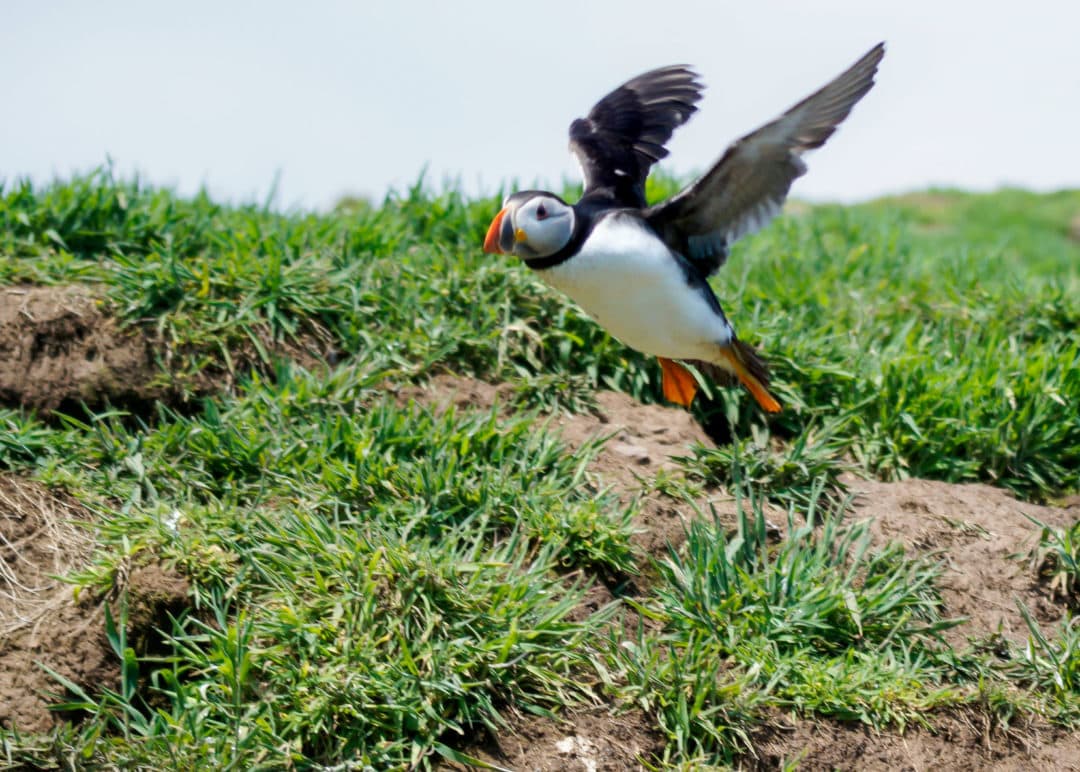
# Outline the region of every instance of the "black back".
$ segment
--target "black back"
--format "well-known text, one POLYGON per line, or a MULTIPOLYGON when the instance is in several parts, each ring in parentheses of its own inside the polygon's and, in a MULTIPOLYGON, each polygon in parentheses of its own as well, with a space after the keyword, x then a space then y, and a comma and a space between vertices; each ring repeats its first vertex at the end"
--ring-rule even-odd
POLYGON ((570 146, 581 164, 585 180, 584 198, 602 199, 619 206, 641 208, 645 206, 645 182, 652 164, 668 155, 665 145, 676 128, 686 122, 696 110, 703 86, 696 80, 698 76, 685 65, 676 65, 653 70, 630 80, 607 95, 592 108, 587 117, 575 120, 569 128, 570 146))

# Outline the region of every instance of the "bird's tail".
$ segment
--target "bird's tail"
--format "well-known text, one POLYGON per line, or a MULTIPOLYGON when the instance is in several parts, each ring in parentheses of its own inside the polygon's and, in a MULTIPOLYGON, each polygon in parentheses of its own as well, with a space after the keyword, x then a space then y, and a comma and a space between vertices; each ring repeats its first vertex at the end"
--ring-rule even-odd
POLYGON ((733 337, 730 343, 718 347, 718 359, 711 363, 695 362, 704 374, 722 383, 730 381, 732 375, 748 390, 764 411, 774 413, 781 411, 780 403, 768 392, 769 377, 766 364, 753 347, 733 337))

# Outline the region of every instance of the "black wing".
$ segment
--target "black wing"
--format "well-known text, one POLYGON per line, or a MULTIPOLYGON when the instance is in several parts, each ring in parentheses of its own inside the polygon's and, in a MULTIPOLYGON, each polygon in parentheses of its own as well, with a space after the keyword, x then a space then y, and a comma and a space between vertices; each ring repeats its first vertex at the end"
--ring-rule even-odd
POLYGON ((771 122, 733 143, 709 172, 671 199, 646 210, 644 216, 670 247, 686 257, 706 276, 718 269, 726 259, 728 246, 739 238, 764 226, 779 212, 794 180, 807 171, 800 154, 824 144, 855 105, 873 86, 875 72, 885 52, 881 42, 845 72, 771 122))
POLYGON ((695 111, 703 86, 696 80, 698 76, 685 66, 675 65, 650 71, 627 82, 600 100, 586 118, 574 120, 569 129, 570 146, 582 166, 586 196, 600 196, 611 199, 622 206, 645 207, 644 187, 651 165, 668 154, 664 146, 676 128, 686 122, 695 111))

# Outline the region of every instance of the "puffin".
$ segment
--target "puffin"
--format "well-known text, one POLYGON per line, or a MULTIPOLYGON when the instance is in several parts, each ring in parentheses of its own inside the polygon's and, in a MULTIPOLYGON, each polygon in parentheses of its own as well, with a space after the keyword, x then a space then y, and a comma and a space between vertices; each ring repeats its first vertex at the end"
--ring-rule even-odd
POLYGON ((766 413, 778 413, 782 407, 770 391, 766 362, 753 346, 739 339, 707 280, 725 263, 732 243, 764 226, 780 211, 794 180, 808 171, 802 154, 822 146, 870 88, 886 48, 880 42, 840 75, 772 121, 734 141, 707 172, 668 200, 648 206, 644 186, 653 164, 667 156, 666 142, 695 113, 704 88, 699 75, 686 64, 653 69, 622 84, 596 103, 585 118, 574 119, 569 128, 570 149, 580 163, 585 185, 580 199, 572 205, 550 191, 524 190, 509 195, 489 226, 482 246, 485 253, 517 256, 548 285, 566 294, 587 314, 623 344, 660 360, 663 396, 669 401, 689 409, 700 385, 685 364, 694 365, 703 376, 726 384, 741 383, 766 413))

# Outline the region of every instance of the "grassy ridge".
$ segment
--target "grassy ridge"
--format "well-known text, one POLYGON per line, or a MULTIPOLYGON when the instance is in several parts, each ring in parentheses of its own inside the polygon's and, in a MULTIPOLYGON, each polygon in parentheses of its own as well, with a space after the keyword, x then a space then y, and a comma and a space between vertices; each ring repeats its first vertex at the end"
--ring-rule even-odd
MULTIPOLYGON (((778 708, 884 725, 917 722, 929 708, 973 702, 1040 711, 1066 723, 1078 717, 1076 625, 1034 646, 1005 670, 986 651, 954 652, 941 645, 935 566, 893 550, 871 554, 862 531, 826 513, 818 530, 793 526, 779 547, 768 546, 760 501, 766 497, 807 513, 837 510, 836 476, 847 465, 878 476, 990 481, 1037 500, 1075 490, 1080 459, 1080 246, 1068 235, 1068 216, 1080 209, 1080 194, 936 194, 793 213, 738 247, 715 286, 742 337, 760 341, 774 363, 776 390, 787 410, 767 427, 742 392, 722 389, 697 410, 729 420, 740 441, 684 460, 688 474, 732 486, 751 501, 734 538, 717 525, 694 525, 686 549, 662 564, 636 611, 658 622, 624 641, 611 630, 612 606, 582 619, 574 608, 596 575, 627 578, 643 563, 629 542, 634 509, 592 489, 583 472, 594 447, 569 452, 534 409, 586 406, 595 387, 617 388, 647 402, 660 400, 655 364, 621 346, 516 263, 481 255, 477 246, 498 202, 412 190, 381 205, 318 215, 226 206, 114 181, 104 174, 38 189, 16 182, 0 190, 0 284, 94 282, 125 321, 155 329, 173 352, 172 378, 194 382, 206 367, 229 367, 235 350, 255 350, 256 371, 240 371, 240 388, 178 411, 165 407, 135 418, 108 412, 49 420, 0 407, 0 466, 64 487, 97 510, 102 523, 94 566, 77 579, 95 590, 111 587, 128 562, 166 558, 194 579, 194 608, 165 629, 167 654, 127 673, 119 691, 78 697, 90 719, 43 742, 47 748, 72 748, 94 763, 255 768, 353 763, 387 769, 429 762, 510 706, 543 714, 564 705, 602 700, 645 708, 664 731, 671 763, 729 759, 761 716, 778 708), (387 388, 420 380, 441 369, 514 384, 516 413, 435 411, 399 401, 387 388), (314 337, 340 352, 340 365, 309 373, 275 360, 274 342, 314 337)), ((7 746, 39 762, 38 743, 14 738, 7 746)))
MULTIPOLYGON (((787 437, 818 427, 821 440, 883 478, 913 476, 997 482, 1027 497, 1044 498, 1076 486, 1074 470, 1080 465, 1080 424, 1073 415, 1080 389, 1080 244, 1068 237, 1069 213, 1079 209, 1075 192, 1041 196, 1011 191, 992 195, 934 194, 849 208, 825 207, 782 220, 740 246, 717 282, 718 294, 742 335, 759 341, 771 357, 781 398, 789 408, 773 426, 787 437)), ((514 379, 577 384, 567 398, 596 385, 618 388, 646 401, 660 400, 654 365, 624 348, 513 262, 482 255, 477 248, 496 202, 469 202, 452 192, 434 198, 417 189, 376 207, 324 216, 272 214, 255 207, 227 208, 93 177, 39 191, 17 184, 0 198, 0 251, 12 257, 0 269, 0 282, 100 282, 123 317, 157 327, 182 356, 178 381, 250 342, 267 360, 271 340, 316 333, 350 356, 358 353, 410 377, 444 368, 496 381, 514 379)), ((756 414, 740 392, 730 391, 705 408, 738 417, 743 435, 756 414)), ((662 180, 651 193, 662 196, 673 184, 662 180)))

